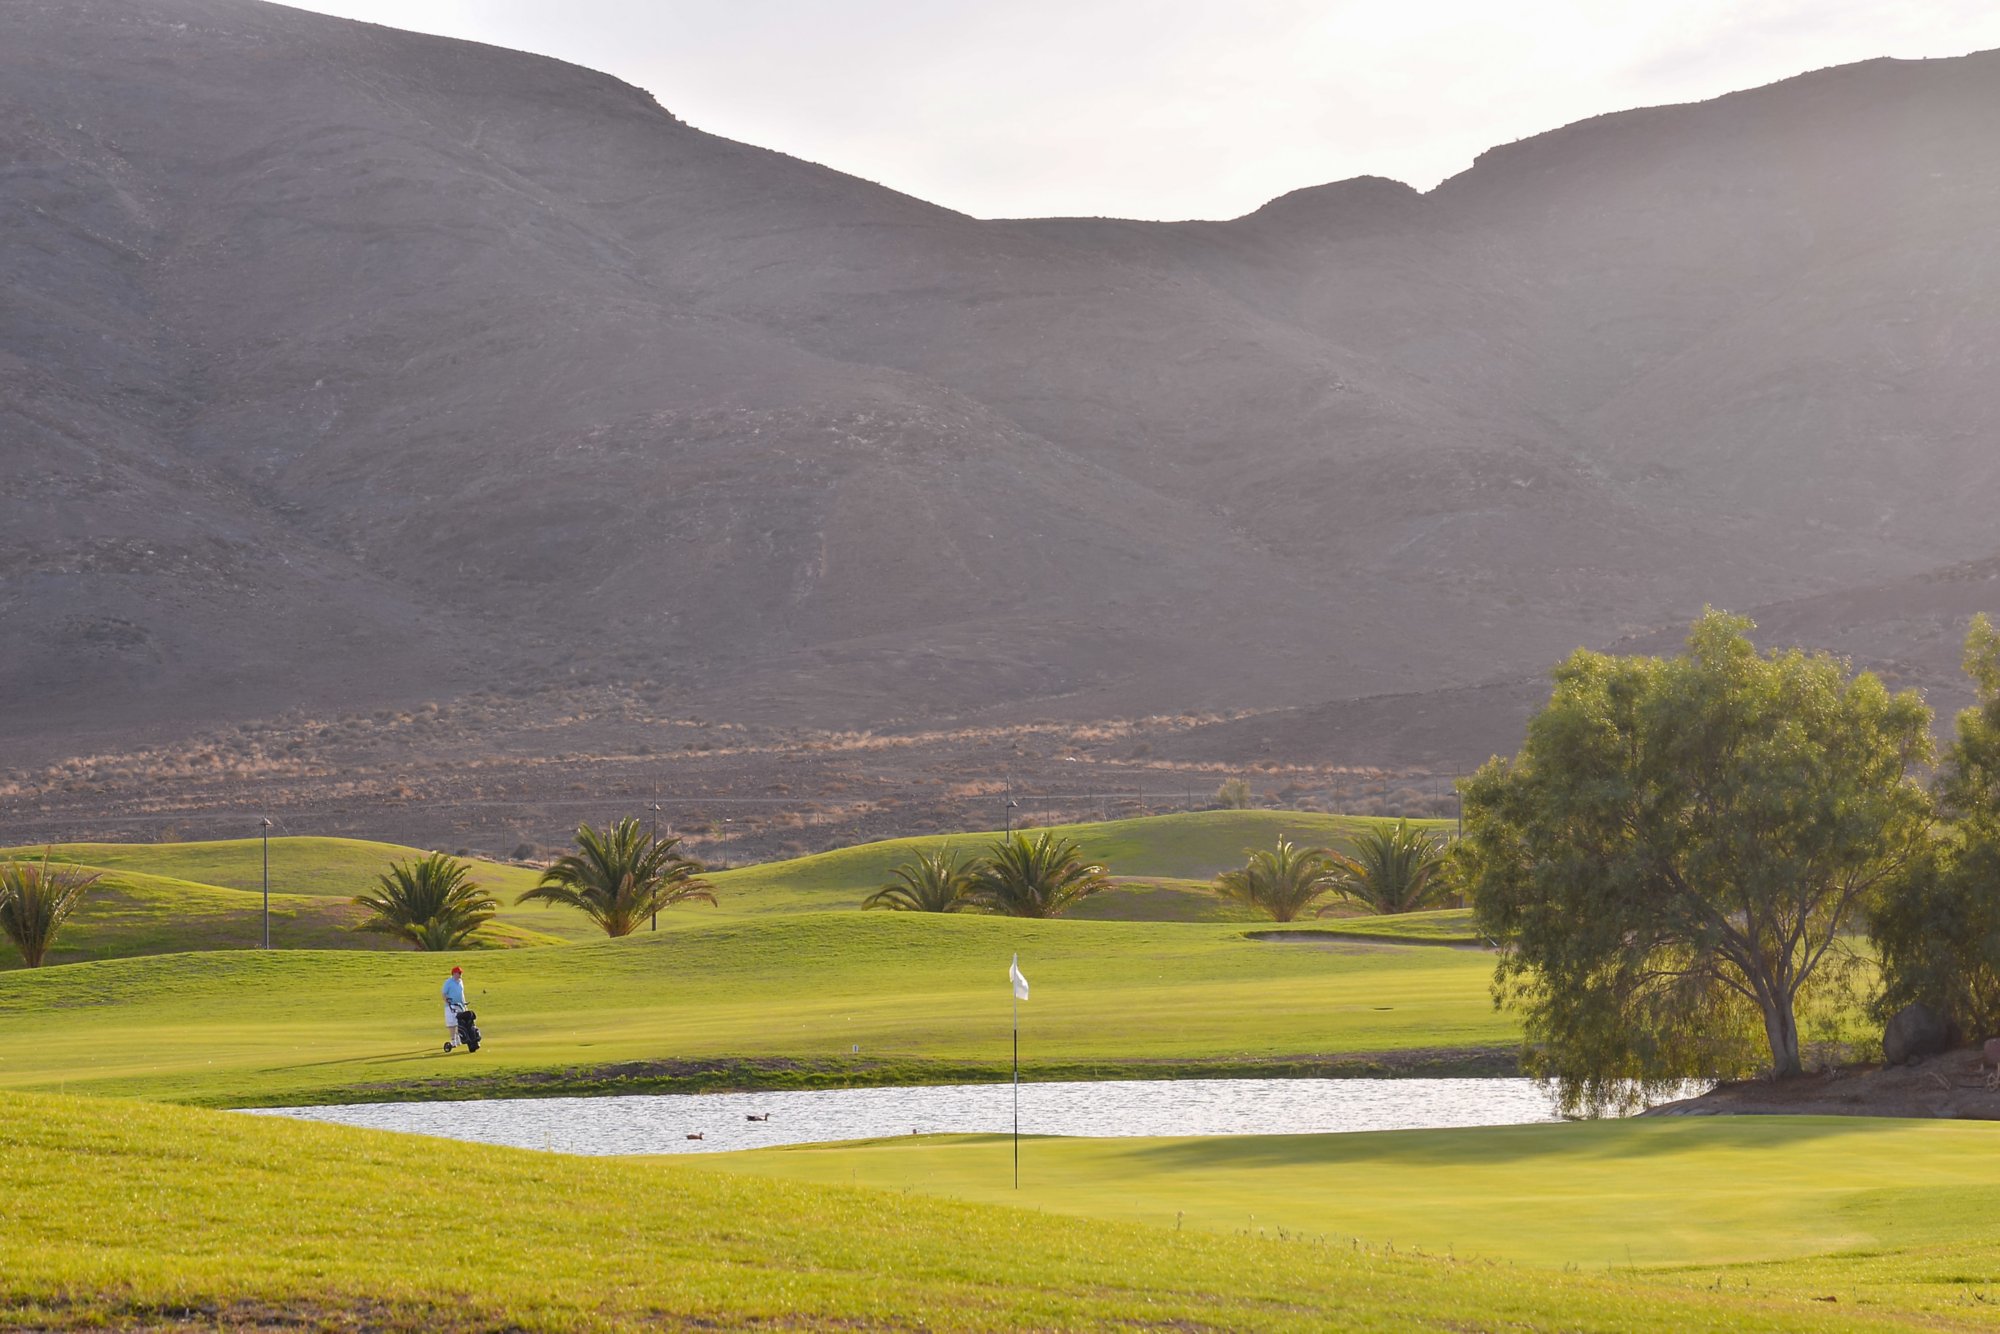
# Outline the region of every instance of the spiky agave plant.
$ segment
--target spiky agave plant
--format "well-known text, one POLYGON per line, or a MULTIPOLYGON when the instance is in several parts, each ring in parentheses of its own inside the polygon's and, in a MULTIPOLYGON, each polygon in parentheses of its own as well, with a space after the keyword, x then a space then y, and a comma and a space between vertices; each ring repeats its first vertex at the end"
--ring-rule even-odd
POLYGON ((1058 838, 1046 830, 1032 839, 1025 833, 1010 834, 992 843, 984 860, 975 868, 969 898, 975 906, 999 915, 1032 918, 1056 918, 1083 899, 1111 887, 1105 866, 1085 860, 1076 842, 1058 838))
POLYGON ((1444 840, 1436 835, 1410 826, 1408 820, 1399 820, 1394 826, 1375 825, 1353 839, 1348 854, 1331 854, 1340 873, 1340 892, 1363 903, 1379 914, 1398 914, 1430 908, 1449 893, 1449 885, 1444 875, 1444 840))
POLYGON ((40 967, 67 919, 80 906, 89 888, 102 876, 101 872, 70 864, 52 862, 52 849, 47 849, 39 863, 14 861, 0 865, 0 930, 15 944, 28 968, 40 967))
POLYGON ((449 950, 463 945, 500 907, 496 899, 471 879, 471 866, 444 854, 435 852, 423 858, 392 864, 389 871, 378 876, 378 888, 353 900, 371 913, 357 930, 395 936, 425 951, 449 950))
POLYGON ((717 902, 712 886, 698 877, 704 865, 679 853, 680 838, 660 838, 644 830, 636 819, 627 818, 602 832, 587 823, 578 827, 574 849, 546 869, 536 887, 519 896, 518 903, 539 902, 573 907, 585 913, 610 937, 624 937, 658 911, 687 901, 717 902))
POLYGON ((1328 850, 1321 848, 1300 848, 1282 837, 1273 849, 1250 852, 1245 866, 1218 874, 1213 885, 1218 895, 1261 911, 1280 923, 1293 921, 1323 896, 1340 888, 1342 869, 1328 850))
POLYGON ((896 910, 940 913, 958 911, 968 906, 968 894, 974 883, 974 867, 960 862, 957 852, 947 847, 939 847, 891 870, 891 879, 864 901, 864 907, 896 910))

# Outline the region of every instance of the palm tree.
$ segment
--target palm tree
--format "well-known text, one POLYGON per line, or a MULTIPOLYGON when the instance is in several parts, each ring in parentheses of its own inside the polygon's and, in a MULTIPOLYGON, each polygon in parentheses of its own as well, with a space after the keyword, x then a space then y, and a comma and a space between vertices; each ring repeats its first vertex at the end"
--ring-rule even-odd
POLYGON ((48 849, 39 863, 10 862, 0 866, 0 930, 16 945, 27 968, 40 967, 61 928, 83 900, 86 892, 104 873, 69 864, 51 862, 52 849, 48 849))
POLYGON ((974 867, 959 863, 957 852, 947 847, 941 847, 891 870, 892 879, 865 900, 863 907, 939 913, 958 911, 967 905, 967 895, 974 881, 974 867))
POLYGON ((1431 907, 1449 893, 1449 884, 1441 873, 1445 861, 1442 837, 1413 827, 1405 819, 1393 825, 1377 825, 1353 839, 1350 855, 1332 854, 1341 875, 1340 892, 1383 914, 1407 913, 1431 907))
POLYGON ((977 906, 995 914, 1031 918, 1057 917, 1084 898, 1112 887, 1105 866, 1085 861, 1076 843, 1045 831, 1031 840, 1026 833, 1015 833, 994 841, 987 857, 974 871, 968 898, 977 906))
POLYGON ((1290 922, 1309 908, 1316 899, 1341 887, 1342 869, 1328 850, 1321 848, 1298 848, 1287 839, 1280 838, 1274 849, 1250 853, 1246 866, 1221 873, 1213 883, 1217 894, 1264 912, 1277 922, 1290 922))
POLYGON ((559 858, 543 873, 537 886, 519 897, 520 904, 536 901, 573 907, 585 912, 610 938, 628 935, 645 919, 679 903, 696 900, 716 903, 713 887, 698 877, 703 865, 676 852, 681 840, 676 837, 660 838, 643 830, 638 821, 627 817, 603 832, 587 824, 580 825, 575 836, 576 851, 559 858))
POLYGON ((356 929, 399 937, 423 951, 447 950, 460 946, 499 909, 497 900, 470 878, 470 865, 435 851, 429 856, 406 863, 393 863, 389 871, 378 876, 380 887, 353 900, 372 914, 356 929))

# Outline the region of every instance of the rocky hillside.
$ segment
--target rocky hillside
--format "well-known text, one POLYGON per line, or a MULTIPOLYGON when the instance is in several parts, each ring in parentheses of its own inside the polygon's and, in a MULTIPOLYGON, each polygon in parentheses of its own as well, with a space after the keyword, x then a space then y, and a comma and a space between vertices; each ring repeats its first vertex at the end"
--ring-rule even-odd
MULTIPOLYGON (((0 478, 0 732, 22 754, 302 707, 346 710, 558 682, 639 682, 689 713, 799 726, 1296 705, 1369 716, 1372 698, 1433 693, 1473 730, 1503 735, 1530 692, 1507 686, 1572 646, 1650 633, 1711 603, 1770 608, 1786 636, 1900 661, 1910 681, 1947 682, 1976 562, 1996 556, 2000 400, 2000 54, 1834 68, 1704 104, 1613 114, 1494 150, 1428 195, 1376 178, 1305 188, 1233 222, 979 221, 791 157, 700 133, 627 84, 555 61, 237 0, 8 0, 0 12, 0 478)), ((1390 763, 1402 729, 1375 721, 1341 734, 1390 763)))

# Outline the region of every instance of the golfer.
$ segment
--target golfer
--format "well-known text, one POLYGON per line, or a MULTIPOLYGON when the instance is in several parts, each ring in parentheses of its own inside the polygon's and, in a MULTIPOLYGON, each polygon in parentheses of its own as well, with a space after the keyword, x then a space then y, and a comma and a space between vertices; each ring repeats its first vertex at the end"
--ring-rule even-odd
POLYGON ((447 1054, 453 1050, 460 1036, 458 1014, 466 1005, 462 971, 461 967, 453 966, 450 975, 444 984, 442 992, 447 1030, 447 1037, 443 1047, 447 1054))

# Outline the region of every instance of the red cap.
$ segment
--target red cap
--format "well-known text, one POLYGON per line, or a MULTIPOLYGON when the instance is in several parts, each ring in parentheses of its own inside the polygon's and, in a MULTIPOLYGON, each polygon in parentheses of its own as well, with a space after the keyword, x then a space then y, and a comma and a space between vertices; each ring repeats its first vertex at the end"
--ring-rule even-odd
POLYGON ((462 974, 462 968, 458 966, 453 966, 451 972, 454 976, 462 974))

